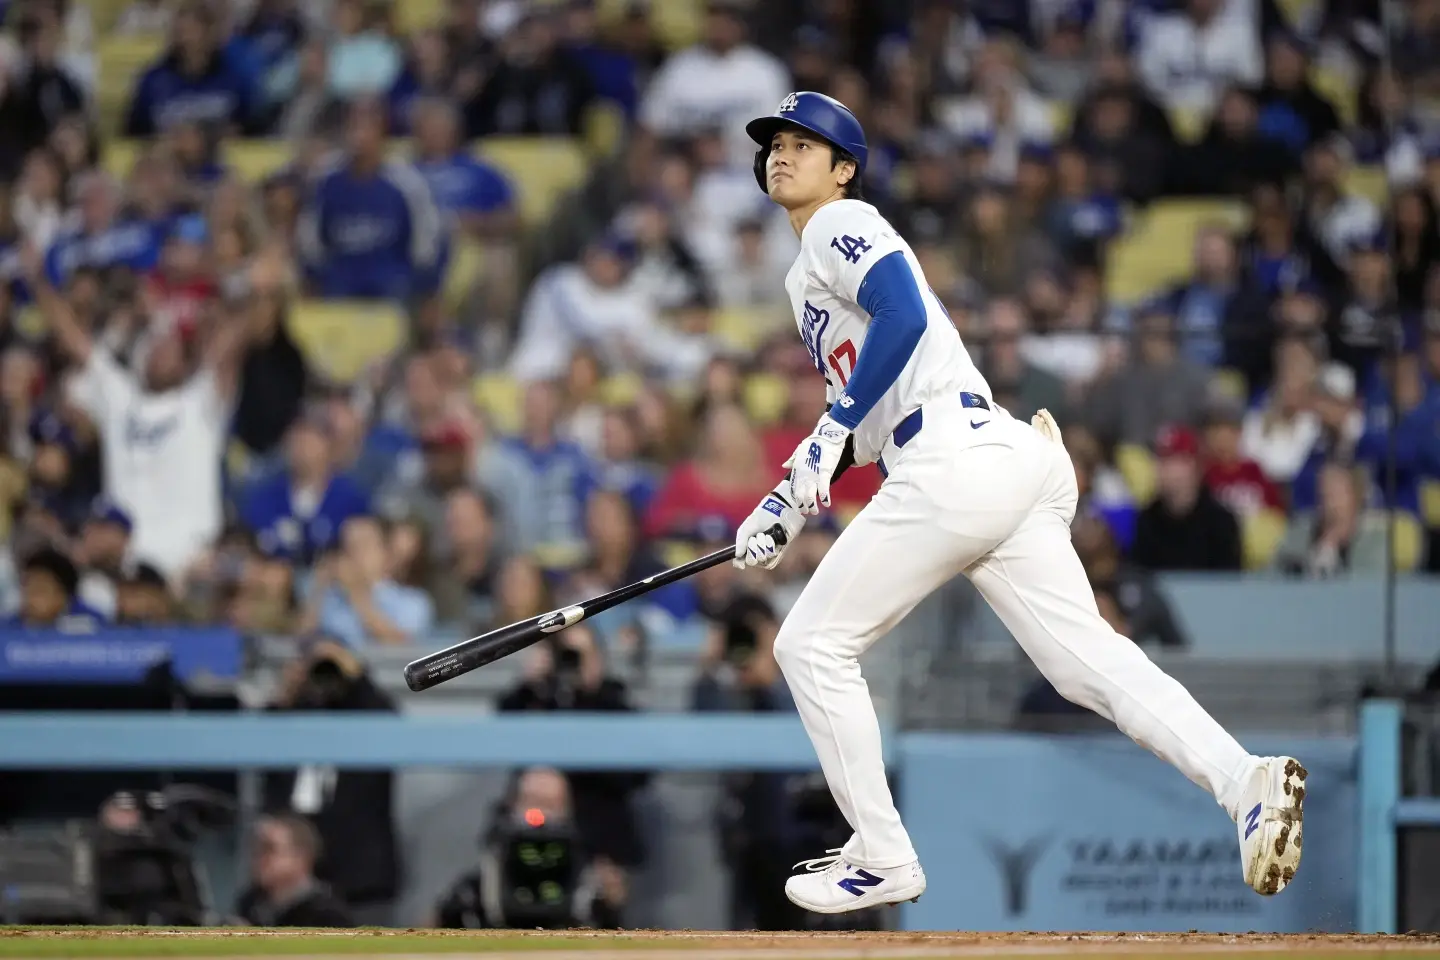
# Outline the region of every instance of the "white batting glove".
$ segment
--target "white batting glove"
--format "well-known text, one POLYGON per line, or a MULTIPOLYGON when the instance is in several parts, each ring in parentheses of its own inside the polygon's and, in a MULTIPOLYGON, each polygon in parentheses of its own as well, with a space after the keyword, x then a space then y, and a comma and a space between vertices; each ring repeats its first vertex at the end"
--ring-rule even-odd
POLYGON ((788 478, 780 483, 771 494, 767 495, 737 530, 735 559, 731 561, 735 567, 759 566, 772 570, 779 562, 787 546, 795 541, 805 524, 805 517, 790 503, 790 483, 788 478), (783 538, 778 543, 772 532, 777 523, 783 531, 783 538))
POLYGON ((1056 444, 1063 444, 1063 436, 1055 420, 1048 410, 1041 408, 1031 419, 1032 427, 1056 444))
POLYGON ((830 507, 830 483, 851 431, 831 418, 827 412, 820 420, 811 436, 805 439, 783 466, 791 469, 790 482, 797 508, 804 515, 818 515, 820 505, 830 507))

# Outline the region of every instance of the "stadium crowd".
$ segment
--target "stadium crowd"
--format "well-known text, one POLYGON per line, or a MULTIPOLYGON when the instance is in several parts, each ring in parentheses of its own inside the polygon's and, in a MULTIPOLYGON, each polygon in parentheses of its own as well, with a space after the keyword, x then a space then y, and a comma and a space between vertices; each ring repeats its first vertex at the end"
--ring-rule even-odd
MULTIPOLYGON (((350 650, 478 633, 641 578, 684 556, 726 544, 823 409, 824 386, 794 328, 782 283, 799 243, 754 182, 744 121, 771 112, 791 89, 825 90, 857 112, 872 141, 864 191, 909 241, 1001 405, 1018 417, 1047 406, 1062 424, 1083 492, 1074 534, 1106 616, 1139 640, 1180 642, 1146 578, 1157 571, 1266 569, 1319 578, 1440 568, 1440 132, 1436 122, 1440 2, 1344 0, 913 0, 909 2, 397 0, 9 0, 0 70, 0 610, 12 626, 89 630, 99 625, 226 624, 251 635, 324 636, 350 650)), ((836 507, 762 586, 725 567, 600 618, 566 649, 539 648, 511 709, 560 706, 544 681, 570 656, 592 708, 625 708, 602 663, 659 643, 691 644, 703 665, 695 700, 702 709, 770 709, 777 678, 765 648, 777 612, 881 480, 870 466, 850 472, 835 490, 836 507)), ((577 811, 623 803, 629 783, 572 783, 577 811)), ((286 835, 313 858, 314 841, 298 826, 286 835)))

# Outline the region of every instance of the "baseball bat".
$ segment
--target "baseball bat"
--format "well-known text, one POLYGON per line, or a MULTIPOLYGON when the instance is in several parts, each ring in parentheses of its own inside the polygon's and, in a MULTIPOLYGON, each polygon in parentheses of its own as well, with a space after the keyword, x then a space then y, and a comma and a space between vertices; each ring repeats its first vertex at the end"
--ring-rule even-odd
MULTIPOLYGON (((553 634, 596 614, 734 558, 734 547, 727 547, 601 595, 545 614, 499 628, 412 661, 403 669, 406 682, 411 691, 420 692, 526 648, 553 634)), ((787 541, 782 527, 776 524, 769 532, 779 546, 787 541)))

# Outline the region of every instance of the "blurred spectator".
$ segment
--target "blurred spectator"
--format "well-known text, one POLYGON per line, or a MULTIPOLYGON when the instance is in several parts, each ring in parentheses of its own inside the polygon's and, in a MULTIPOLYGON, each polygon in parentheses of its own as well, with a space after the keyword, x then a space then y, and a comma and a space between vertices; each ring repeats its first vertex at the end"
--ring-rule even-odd
MULTIPOLYGON (((619 221, 635 241, 635 265, 631 281, 654 308, 662 313, 709 306, 713 299, 707 278, 695 251, 674 224, 663 204, 653 202, 635 206, 623 212, 619 221)), ((732 234, 739 232, 743 224, 756 223, 760 231, 759 242, 763 245, 765 220, 744 219, 735 224, 732 234)), ((733 264, 727 255, 723 271, 714 261, 710 264, 713 273, 728 274, 733 264)), ((779 289, 783 291, 783 276, 777 278, 773 268, 766 276, 767 280, 780 280, 779 289)), ((737 205, 732 202, 726 216, 734 216, 737 205)), ((776 295, 772 286, 769 291, 772 298, 776 295)), ((764 269, 755 263, 751 269, 764 269)))
POLYGON ((75 271, 84 268, 104 269, 120 266, 142 273, 148 272, 157 263, 165 233, 155 225, 120 216, 120 187, 107 175, 99 172, 86 174, 76 180, 73 187, 77 200, 78 213, 74 226, 61 230, 45 254, 45 269, 50 283, 60 285, 67 283, 75 271))
POLYGON ((301 616, 295 569, 282 560, 258 555, 238 557, 222 554, 218 558, 217 578, 227 593, 226 604, 219 612, 234 628, 249 637, 272 635, 287 636, 294 634, 301 616))
POLYGON ((1157 496, 1138 516, 1132 559, 1139 567, 1152 571, 1239 571, 1242 560, 1240 529, 1234 515, 1216 500, 1204 484, 1199 461, 1199 442, 1188 426, 1168 426, 1160 431, 1156 446, 1157 468, 1157 496))
POLYGON ((656 72, 642 98, 639 116, 643 128, 665 138, 680 138, 710 127, 726 131, 730 163, 748 169, 756 148, 743 131, 748 120, 772 113, 789 90, 789 76, 783 64, 771 54, 749 43, 741 0, 706 0, 702 42, 672 54, 656 72))
POLYGON ((233 424, 234 435, 253 454, 264 456, 273 452, 299 413, 311 379, 306 360, 290 331, 287 321, 290 310, 288 294, 274 287, 272 279, 263 272, 265 263, 277 264, 274 259, 262 255, 247 273, 246 280, 251 289, 236 311, 249 327, 248 347, 243 357, 239 392, 233 424))
MULTIPOLYGON (((604 658, 592 630, 579 624, 552 636, 549 642, 533 647, 527 658, 523 680, 500 698, 497 706, 500 711, 567 711, 630 712, 626 685, 608 674, 604 658)), ((642 862, 645 850, 633 807, 633 793, 647 781, 646 773, 616 771, 612 772, 566 772, 571 784, 574 816, 581 837, 592 856, 603 857, 625 870, 642 862)))
POLYGON ((1164 309, 1174 317, 1180 352, 1184 357, 1198 365, 1210 367, 1226 365, 1245 356, 1249 338, 1261 335, 1267 301, 1241 285, 1236 248, 1227 229, 1217 224, 1203 225, 1196 233, 1192 275, 1186 282, 1176 285, 1163 297, 1164 309))
POLYGON ((21 564, 20 603, 18 611, 3 621, 6 626, 42 630, 56 630, 69 633, 91 633, 104 623, 105 618, 82 602, 78 597, 79 573, 74 563, 64 553, 52 548, 43 548, 26 557, 21 564))
POLYGON ((120 13, 114 26, 114 32, 119 35, 162 36, 169 32, 174 14, 173 5, 165 0, 132 0, 120 13))
POLYGON ((183 336, 194 336, 204 312, 218 294, 218 287, 209 269, 208 252, 211 237, 204 216, 191 214, 176 219, 165 237, 156 268, 144 280, 140 295, 152 325, 159 329, 173 330, 183 336))
POLYGON ((1356 457, 1357 445, 1365 431, 1366 417, 1358 402, 1354 373, 1346 366, 1332 362, 1322 368, 1314 381, 1310 405, 1318 424, 1316 438, 1304 462, 1290 484, 1288 503, 1291 512, 1312 511, 1317 503, 1318 474, 1326 462, 1351 463, 1356 457))
POLYGON ((308 591, 308 602, 301 633, 319 630, 356 649, 372 643, 407 644, 425 639, 434 621, 433 601, 423 592, 394 582, 388 575, 385 529, 377 519, 354 515, 341 528, 338 550, 323 557, 317 564, 308 591))
POLYGON ((446 498, 445 522, 437 541, 437 561, 429 590, 434 598, 437 617, 441 622, 485 625, 492 620, 499 558, 495 520, 485 499, 475 491, 462 487, 451 491, 446 498))
MULTIPOLYGON (((1270 136, 1259 124, 1260 116, 1254 97, 1247 88, 1236 87, 1226 90, 1220 100, 1203 139, 1199 143, 1181 148, 1172 179, 1172 190, 1177 193, 1209 196, 1246 193, 1258 185, 1282 183, 1298 169, 1300 163, 1281 141, 1270 136)), ((1222 0, 1192 0, 1199 3, 1216 3, 1222 0)), ((1319 148, 1313 147, 1307 159, 1319 148)))
POLYGON ((1440 392, 1426 385, 1419 355, 1407 352, 1387 364, 1388 401, 1374 410, 1356 448, 1356 459, 1370 467, 1376 490, 1380 492, 1385 505, 1414 512, 1419 510, 1418 485, 1423 477, 1440 477, 1440 392))
POLYGON ((1387 547, 1386 518, 1384 512, 1364 510, 1364 478, 1353 467, 1338 463, 1330 463, 1321 468, 1318 482, 1319 498, 1316 511, 1296 514, 1291 520, 1284 539, 1277 549, 1274 564, 1277 569, 1309 578, 1328 578, 1347 575, 1380 576, 1387 570, 1386 553, 1387 547))
POLYGON ((1124 56, 1108 55, 1101 58, 1098 68, 1098 81, 1076 107, 1071 142, 1088 157, 1100 183, 1110 181, 1118 195, 1132 202, 1144 203, 1161 194, 1167 187, 1166 176, 1177 147, 1168 117, 1164 111, 1134 78, 1130 63, 1124 56))
POLYGON ((764 448, 741 408, 731 405, 718 405, 708 411, 699 429, 694 456, 675 468, 651 505, 645 524, 647 535, 654 537, 695 537, 706 525, 722 522, 727 530, 736 528, 749 513, 742 505, 763 496, 765 489, 772 484, 780 465, 767 463, 764 458, 764 448))
POLYGON ((240 896, 235 910, 242 921, 250 926, 273 927, 352 927, 358 925, 345 907, 314 874, 314 867, 321 854, 321 840, 315 828, 303 817, 292 815, 273 815, 262 818, 256 825, 253 839, 250 883, 240 896))
POLYGON ((1039 214, 1043 214, 1043 225, 1050 242, 1067 262, 1078 267, 1102 263, 1104 245, 1120 233, 1123 227, 1118 194, 1100 184, 1083 153, 1071 146, 1060 150, 1055 156, 1055 194, 1039 214))
POLYGON ((1029 145, 1049 143, 1053 137, 1053 124, 1048 104, 1031 89, 1019 63, 1020 49, 1008 36, 988 40, 978 53, 971 71, 972 95, 957 99, 941 98, 935 105, 936 121, 958 139, 983 143, 988 156, 983 174, 1006 184, 1013 182, 1021 152, 1029 145))
POLYGON ((171 33, 171 44, 162 59, 147 69, 136 82, 124 124, 125 136, 148 138, 180 122, 211 122, 248 135, 258 132, 257 92, 250 77, 221 42, 220 27, 212 10, 203 0, 186 0, 175 12, 171 33))
POLYGON ((640 67, 632 53, 601 35, 597 5, 590 0, 567 4, 561 25, 563 49, 584 67, 597 97, 611 102, 620 108, 626 118, 634 118, 638 107, 640 67))
POLYGON ((78 527, 86 516, 96 491, 87 489, 77 465, 81 452, 81 443, 75 431, 62 415, 41 410, 33 416, 29 428, 31 451, 28 490, 29 501, 47 518, 47 532, 58 539, 78 527))
POLYGON ((440 898, 430 925, 448 929, 557 928, 590 927, 609 929, 621 927, 621 912, 629 896, 624 873, 605 857, 592 857, 576 834, 571 788, 563 773, 545 768, 533 768, 520 772, 482 839, 478 866, 459 877, 440 898), (542 844, 546 855, 534 856, 542 844))
POLYGON ((1135 320, 1134 361, 1097 380, 1088 396, 1086 420, 1102 443, 1148 444, 1165 424, 1198 425, 1207 389, 1208 371, 1179 354, 1172 317, 1158 307, 1145 309, 1135 320))
MULTIPOLYGON (((1098 598, 1103 594, 1114 603, 1125 630, 1123 634, 1140 646, 1183 647, 1186 642, 1167 601, 1151 573, 1135 566, 1124 559, 1109 525, 1098 517, 1081 517, 1072 525, 1072 540, 1098 598)), ((1106 616, 1118 632, 1123 627, 1106 616)))
POLYGON ((173 578, 219 535, 223 517, 221 463, 245 335, 244 327, 221 325, 202 346, 171 332, 155 333, 144 341, 139 375, 124 367, 80 325, 69 304, 44 280, 37 257, 32 256, 29 271, 37 300, 62 350, 82 368, 71 386, 71 399, 94 420, 104 453, 105 493, 128 511, 134 523, 134 557, 152 563, 173 578))
POLYGON ((348 151, 321 175, 310 196, 299 226, 300 249, 313 285, 320 297, 411 300, 433 293, 444 226, 426 182, 408 162, 386 158, 386 112, 375 100, 358 100, 351 106, 348 121, 348 151))
MULTIPOLYGON (((30 243, 41 250, 47 249, 59 234, 63 226, 66 213, 63 181, 59 161, 49 149, 36 149, 27 156, 11 197, 11 213, 17 233, 16 240, 30 243)), ((19 276, 10 276, 11 281, 19 280, 19 276)))
POLYGON ((1305 39, 1288 29, 1272 33, 1267 42, 1265 80, 1259 94, 1261 129, 1283 142, 1295 153, 1301 153, 1309 144, 1340 132, 1340 121, 1334 106, 1315 90, 1309 79, 1309 49, 1305 39))
POLYGON ((1331 356, 1349 366, 1360 382, 1368 382, 1375 372, 1376 364, 1386 353, 1398 347, 1401 331, 1392 264, 1388 249, 1388 239, 1383 232, 1377 231, 1371 235, 1352 238, 1348 250, 1348 282, 1334 307, 1329 335, 1331 356))
POLYGON ((448 57, 448 50, 442 32, 436 29, 418 31, 409 36, 408 52, 403 69, 388 94, 392 133, 396 135, 413 134, 415 123, 414 109, 423 101, 432 100, 456 103, 459 99, 453 90, 453 66, 448 57))
POLYGON ((607 372, 625 371, 654 372, 677 382, 695 376, 708 358, 709 348, 702 338, 684 335, 664 325, 644 291, 635 281, 633 271, 638 251, 634 240, 612 233, 587 245, 581 263, 553 266, 535 281, 522 312, 516 347, 508 365, 516 379, 535 380, 561 377, 573 351, 582 346, 596 352, 607 372))
POLYGON ((81 528, 79 540, 73 551, 73 559, 81 573, 77 594, 87 606, 108 618, 116 616, 117 592, 125 574, 133 525, 128 514, 117 505, 103 498, 97 498, 81 528))
POLYGON ((1054 252, 1039 231, 1019 221, 1013 206, 1009 189, 993 180, 981 181, 970 196, 962 227, 961 268, 991 296, 1009 296, 1018 293, 1032 271, 1053 265, 1054 252))
MULTIPOLYGON (((266 771, 262 784, 264 808, 312 826, 324 848, 312 851, 309 862, 314 874, 343 904, 354 925, 388 926, 393 922, 393 902, 399 891, 401 864, 394 811, 394 773, 389 770, 357 770, 307 766, 285 771, 266 771)), ((367 673, 355 653, 332 640, 323 638, 309 644, 301 657, 289 663, 270 711, 321 711, 329 713, 394 713, 395 705, 367 673)))
POLYGON ((296 419, 285 437, 286 468, 257 482, 244 497, 240 514, 264 554, 284 557, 299 564, 310 565, 336 543, 347 520, 370 512, 365 492, 349 477, 337 471, 328 422, 321 411, 296 419))
POLYGON ((1029 334, 1027 316, 1021 304, 1009 299, 991 300, 987 310, 987 332, 983 338, 972 338, 977 346, 983 344, 984 351, 982 369, 998 403, 1016 417, 1027 420, 1039 409, 1048 408, 1060 423, 1068 422, 1068 399, 1064 384, 1059 378, 1027 361, 1024 355, 1023 344, 1029 334))
POLYGON ((329 94, 337 100, 346 101, 359 97, 372 97, 388 93, 399 76, 403 65, 401 46, 391 37, 388 21, 393 9, 389 3, 372 0, 338 0, 333 6, 332 21, 336 33, 327 45, 327 86, 329 94))
POLYGON ((1140 76, 1167 108, 1205 111, 1218 106, 1223 90, 1235 84, 1250 86, 1259 84, 1265 71, 1258 19, 1252 15, 1253 5, 1235 0, 1185 0, 1170 12, 1147 19, 1139 38, 1136 59, 1140 76))
POLYGON ((88 103, 82 80, 74 75, 61 57, 62 29, 55 6, 40 2, 12 12, 17 16, 13 28, 20 47, 21 63, 18 72, 6 77, 0 99, 0 123, 6 131, 5 145, 0 150, 0 171, 12 178, 31 151, 45 143, 56 124, 67 115, 83 113, 88 103))
POLYGON ((955 212, 960 203, 961 184, 953 139, 937 132, 930 132, 917 139, 912 166, 913 186, 909 194, 889 211, 889 218, 899 234, 915 246, 932 243, 950 245, 957 243, 955 212))
POLYGON ((575 136, 582 134, 586 115, 596 96, 588 70, 570 51, 559 44, 557 14, 551 10, 526 8, 520 13, 521 21, 501 41, 500 58, 465 108, 466 132, 469 138, 497 135, 528 135, 575 136))
MULTIPOLYGON (((1316 415, 1310 408, 1312 392, 1318 372, 1315 355, 1304 342, 1288 338, 1276 346, 1276 371, 1274 383, 1260 405, 1246 413, 1242 431, 1241 448, 1244 456, 1255 461, 1269 479, 1280 484, 1289 484, 1297 475, 1319 438, 1320 427, 1316 415)), ((1326 370, 1330 381, 1325 388, 1332 391, 1344 390, 1339 375, 1326 370)), ((1349 382, 1352 395, 1354 378, 1352 373, 1349 382)))
POLYGON ((1353 158, 1353 150, 1343 136, 1339 134, 1313 142, 1304 155, 1302 210, 1308 227, 1334 262, 1342 267, 1347 263, 1352 249, 1356 244, 1368 244, 1381 234, 1382 220, 1380 212, 1370 200, 1349 190, 1345 179, 1353 158))
POLYGON ((1440 220, 1434 202, 1425 191, 1416 186, 1392 191, 1388 226, 1394 269, 1394 291, 1398 309, 1409 312, 1421 309, 1425 303, 1426 285, 1440 261, 1440 220))
POLYGON ((115 621, 117 626, 136 627, 156 627, 173 625, 179 622, 178 609, 167 581, 163 574, 150 564, 140 563, 127 570, 119 581, 116 593, 115 621))
POLYGON ((1085 427, 1073 424, 1064 429, 1064 441, 1075 468, 1078 496, 1075 524, 1088 516, 1104 520, 1119 548, 1128 553, 1133 543, 1138 510, 1135 499, 1118 470, 1106 463, 1098 441, 1085 427))
POLYGON ((1266 509, 1284 511, 1284 503, 1276 486, 1263 472, 1258 464, 1242 455, 1241 444, 1244 409, 1238 399, 1221 397, 1210 401, 1204 420, 1203 442, 1206 486, 1219 502, 1242 520, 1266 509))
POLYGON ((546 551, 547 561, 563 565, 583 552, 583 498, 593 466, 578 445, 560 438, 557 431, 560 402, 558 386, 546 380, 525 385, 520 434, 503 440, 479 462, 480 482, 495 498, 505 522, 505 542, 508 549, 521 552, 546 551))

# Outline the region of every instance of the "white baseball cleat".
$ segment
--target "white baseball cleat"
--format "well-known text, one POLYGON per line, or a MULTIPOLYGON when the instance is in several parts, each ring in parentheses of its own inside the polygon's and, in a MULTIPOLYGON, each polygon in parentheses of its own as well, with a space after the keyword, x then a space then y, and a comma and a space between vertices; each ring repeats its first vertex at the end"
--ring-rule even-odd
POLYGON ((879 869, 859 867, 842 860, 840 848, 827 851, 829 855, 795 864, 796 869, 804 868, 806 872, 790 877, 785 884, 786 897, 793 903, 809 911, 824 914, 835 914, 864 909, 878 905, 917 900, 926 888, 926 879, 918 860, 899 867, 879 869))
POLYGON ((1296 759, 1288 757, 1264 758, 1251 775, 1237 821, 1244 879, 1258 894, 1273 895, 1282 890, 1293 880, 1301 859, 1306 770, 1296 759))

